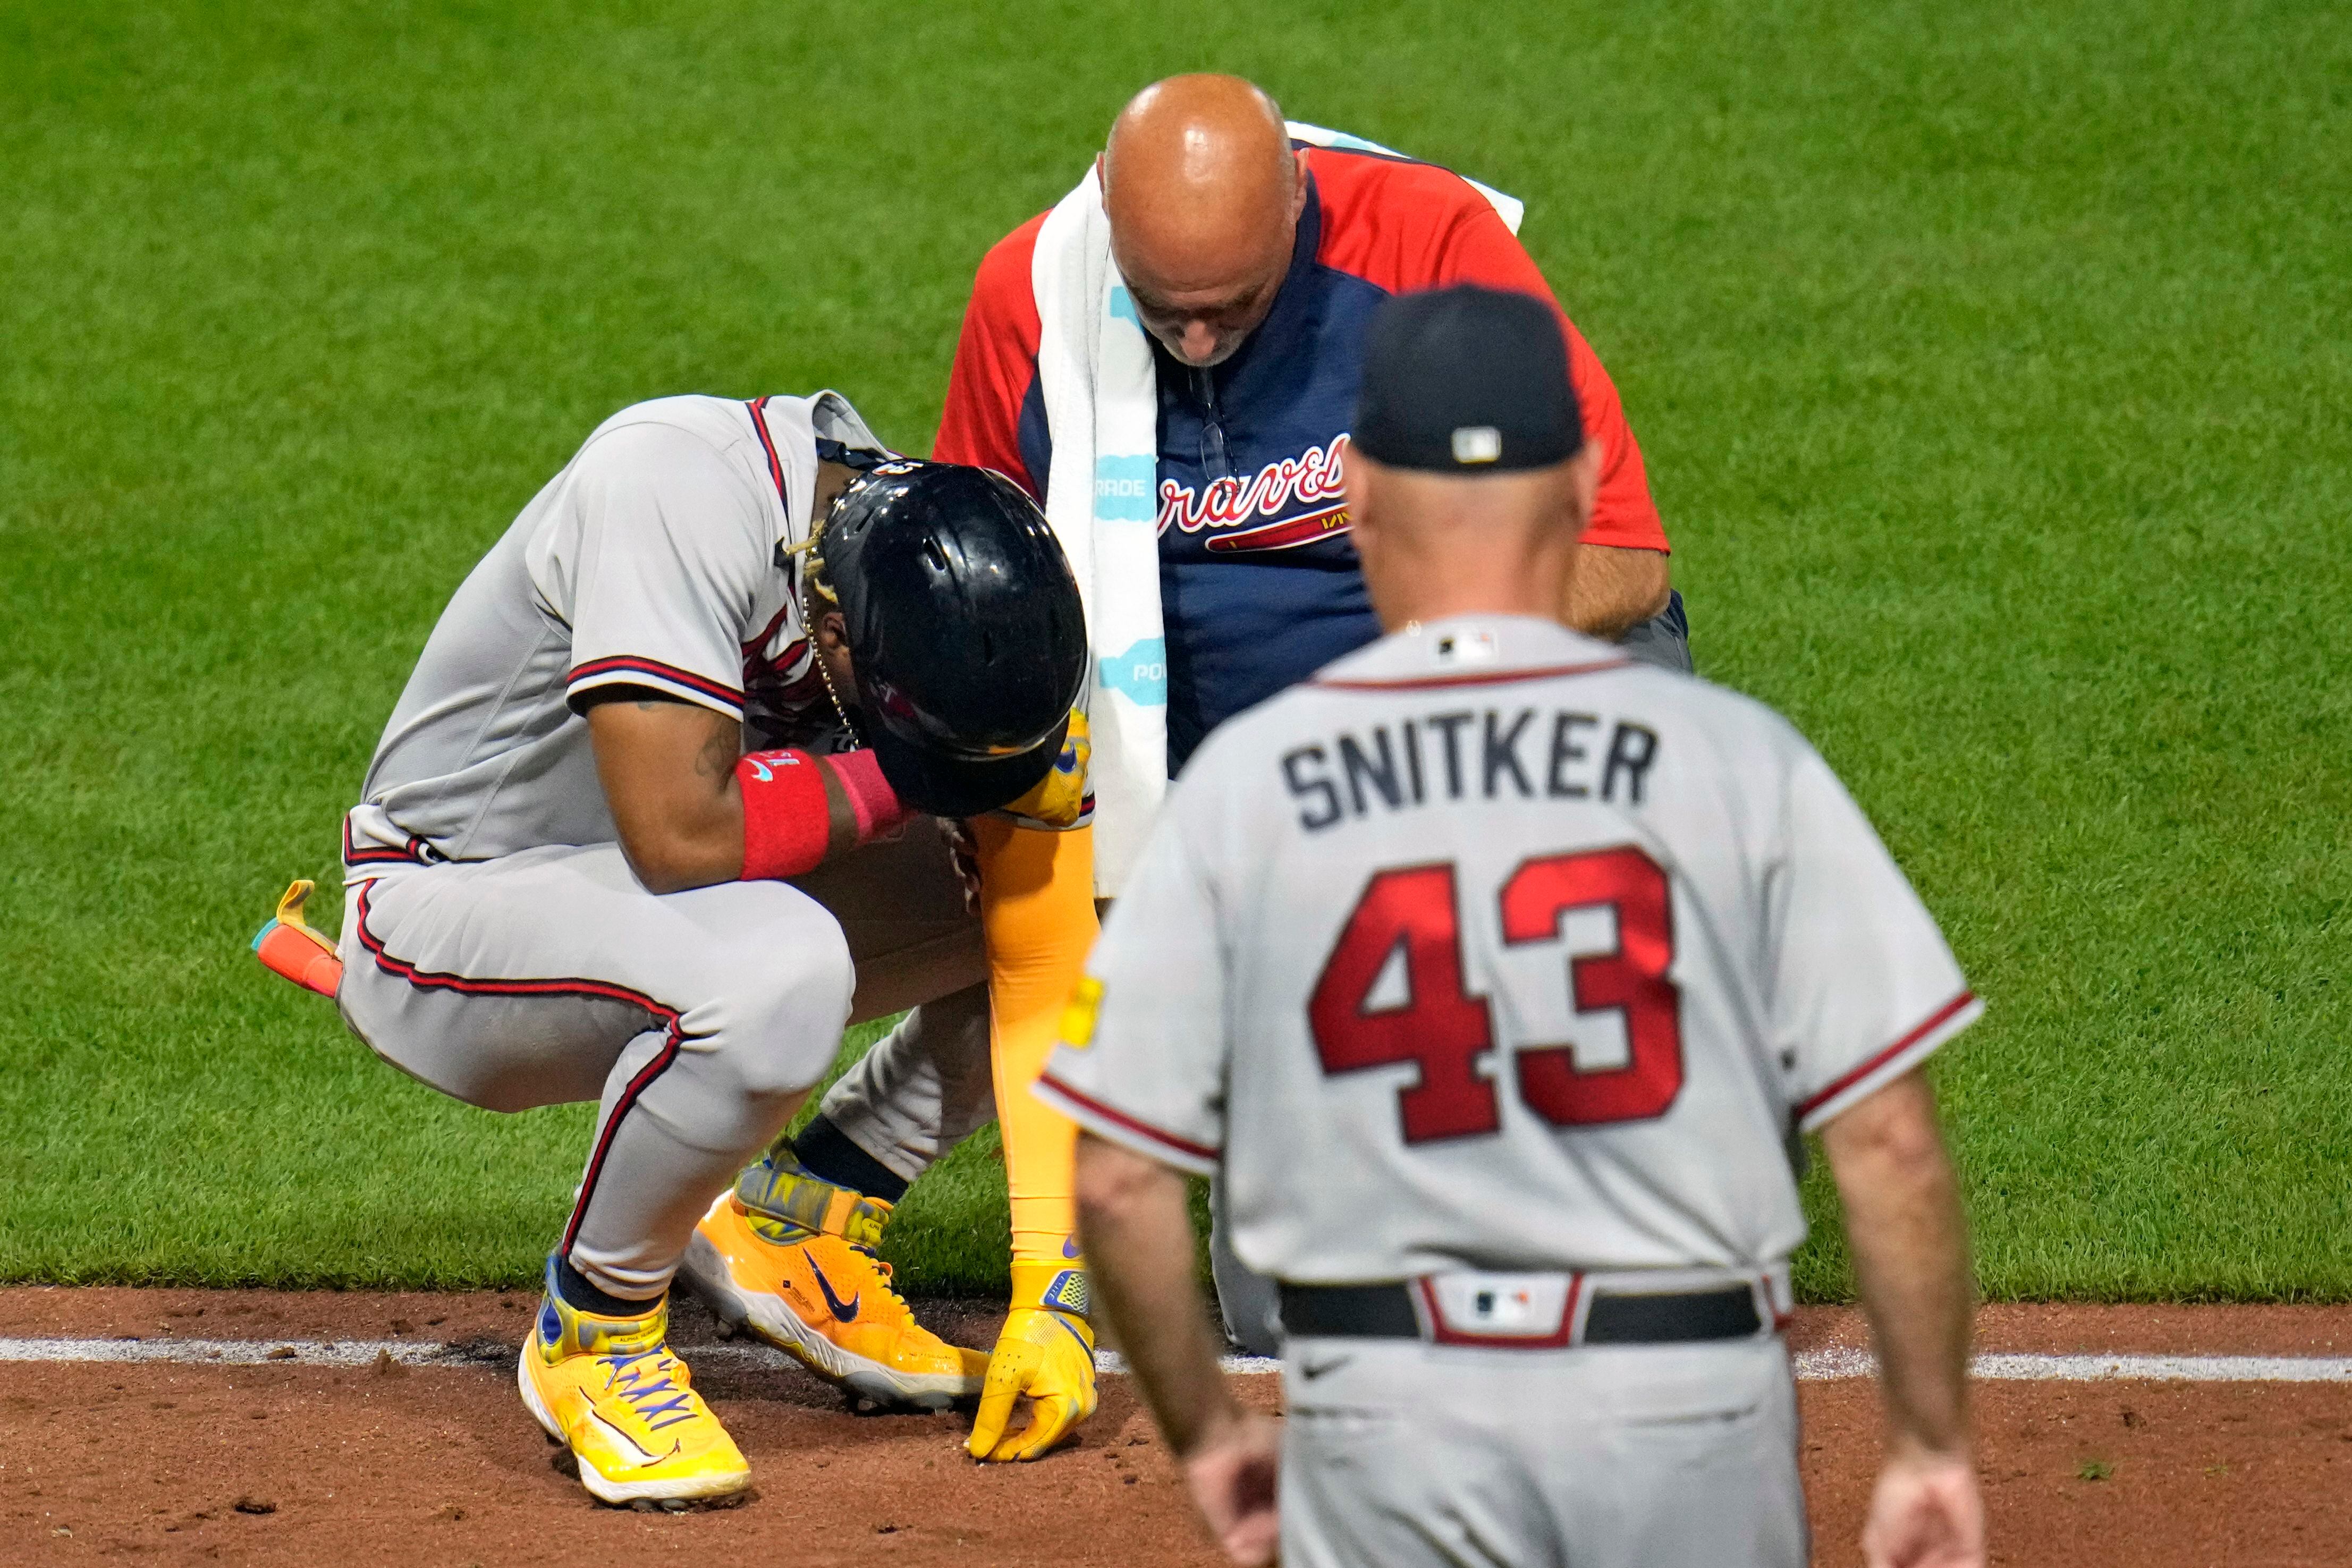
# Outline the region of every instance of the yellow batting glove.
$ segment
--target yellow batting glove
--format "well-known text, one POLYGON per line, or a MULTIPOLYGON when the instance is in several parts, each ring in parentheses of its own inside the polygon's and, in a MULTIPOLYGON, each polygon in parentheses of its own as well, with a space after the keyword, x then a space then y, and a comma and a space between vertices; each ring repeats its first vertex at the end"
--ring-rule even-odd
POLYGON ((1087 821, 1091 809, 1090 769, 1091 747, 1087 717, 1083 712, 1073 710, 1064 745, 1054 765, 1035 787, 1003 810, 1006 814, 1027 825, 1052 830, 1068 830, 1087 821))
POLYGON ((1084 1269, 1048 1261, 1014 1260, 1013 1306, 992 1355, 968 1452, 975 1459, 998 1462, 1038 1458, 1063 1441, 1097 1408, 1093 1332, 1085 1318, 1088 1291, 1084 1269), (1024 1396, 1032 1401, 1029 1420, 1020 1431, 1005 1436, 1018 1397, 1024 1396))

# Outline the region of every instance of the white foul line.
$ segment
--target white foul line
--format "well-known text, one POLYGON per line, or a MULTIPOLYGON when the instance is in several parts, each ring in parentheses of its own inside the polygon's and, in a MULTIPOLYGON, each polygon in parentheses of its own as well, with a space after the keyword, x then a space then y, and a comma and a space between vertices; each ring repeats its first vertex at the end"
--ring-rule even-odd
MULTIPOLYGON (((406 1366, 480 1366, 507 1364, 516 1353, 514 1345, 490 1339, 463 1343, 374 1339, 345 1341, 0 1337, 0 1363, 73 1363, 364 1367, 383 1358, 406 1366)), ((2352 1383, 2352 1358, 2244 1355, 2090 1354, 2036 1353, 1987 1353, 1972 1359, 1971 1376, 1986 1381, 2287 1383, 2352 1383)), ((1866 1351, 1835 1348, 1800 1352, 1792 1358, 1799 1381, 1834 1381, 1874 1377, 1877 1364, 1866 1351)), ((690 1365, 733 1371, 775 1369, 789 1364, 781 1354, 758 1345, 730 1343, 680 1346, 690 1365)), ((1260 1375, 1279 1373, 1282 1363, 1274 1358, 1227 1356, 1221 1364, 1230 1375, 1260 1375)), ((1127 1364, 1114 1352, 1098 1352, 1097 1367, 1107 1375, 1125 1375, 1127 1364)))
MULTIPOLYGON (((1236 1375, 1259 1375, 1278 1374, 1283 1367, 1280 1358, 1232 1354, 1221 1357, 1220 1367, 1225 1374, 1236 1375)), ((1114 1375, 1127 1375, 1129 1370, 1122 1355, 1116 1351, 1099 1350, 1095 1354, 1097 1372, 1114 1375)))
POLYGON ((511 1346, 386 1340, 314 1341, 230 1340, 166 1338, 0 1338, 0 1362, 84 1363, 260 1365, 265 1364, 362 1366, 374 1364, 382 1354, 404 1365, 468 1365, 507 1361, 516 1353, 511 1346))
MULTIPOLYGON (((1984 1381, 2309 1382, 2352 1383, 2352 1358, 2246 1355, 2095 1354, 2037 1353, 1985 1353, 1971 1358, 1970 1375, 1984 1381)), ((1818 1381, 1874 1377, 1877 1364, 1868 1353, 1849 1348, 1801 1352, 1794 1357, 1799 1380, 1818 1381)))

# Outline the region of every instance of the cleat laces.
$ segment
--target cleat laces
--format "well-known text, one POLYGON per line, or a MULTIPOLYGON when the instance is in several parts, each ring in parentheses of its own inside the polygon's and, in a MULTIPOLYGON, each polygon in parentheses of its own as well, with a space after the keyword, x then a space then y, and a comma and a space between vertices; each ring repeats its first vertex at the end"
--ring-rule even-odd
POLYGON ((893 1265, 882 1260, 873 1247, 843 1238, 849 1250, 864 1259, 877 1277, 884 1306, 883 1312, 894 1321, 912 1321, 911 1310, 895 1291, 893 1265))
POLYGON ((607 1355, 598 1358, 606 1369, 606 1391, 626 1401, 652 1432, 693 1418, 690 1390, 683 1380, 673 1380, 671 1374, 680 1366, 663 1348, 607 1355), (635 1364, 650 1357, 658 1358, 651 1368, 640 1368, 635 1364))

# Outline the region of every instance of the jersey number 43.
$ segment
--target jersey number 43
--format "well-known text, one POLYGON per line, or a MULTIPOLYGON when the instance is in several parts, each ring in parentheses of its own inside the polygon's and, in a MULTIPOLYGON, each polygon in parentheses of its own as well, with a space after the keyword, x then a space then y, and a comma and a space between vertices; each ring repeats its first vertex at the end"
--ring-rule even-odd
MULTIPOLYGON (((1402 1134, 1408 1145, 1491 1133, 1501 1128, 1496 1087, 1476 1067, 1494 1044, 1490 1005, 1465 990, 1454 865, 1435 863, 1384 870, 1372 876, 1325 965, 1308 1003, 1309 1027, 1327 1074, 1417 1062, 1420 1079, 1398 1092, 1402 1134), (1371 991, 1401 946, 1408 997, 1402 1004, 1368 1011, 1371 991)), ((1667 874, 1643 850, 1629 846, 1527 859, 1506 880, 1499 893, 1502 938, 1511 946, 1558 941, 1560 920, 1573 910, 1606 905, 1616 914, 1616 950, 1576 956, 1568 965, 1567 982, 1578 1012, 1614 1009, 1622 1013, 1630 1058, 1621 1068, 1580 1072, 1569 1044, 1530 1044, 1515 1051, 1516 1083, 1524 1103, 1555 1127, 1586 1126, 1654 1118, 1670 1108, 1685 1081, 1678 992, 1668 977, 1674 951, 1667 874)))

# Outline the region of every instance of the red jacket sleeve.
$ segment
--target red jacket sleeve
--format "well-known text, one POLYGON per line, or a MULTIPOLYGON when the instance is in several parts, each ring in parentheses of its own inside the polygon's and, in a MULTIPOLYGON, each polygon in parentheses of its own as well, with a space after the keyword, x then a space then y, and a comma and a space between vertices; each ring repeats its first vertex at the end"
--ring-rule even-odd
MULTIPOLYGON (((1600 444, 1601 472, 1593 515, 1583 537, 1586 543, 1664 551, 1670 549, 1647 484, 1641 450, 1625 419, 1617 390, 1600 360, 1562 310, 1559 314, 1569 345, 1570 371, 1589 438, 1600 444)), ((1538 268, 1492 207, 1482 200, 1463 214, 1447 234, 1439 262, 1438 284, 1470 283, 1533 294, 1559 305, 1538 268)))
POLYGON ((1022 409, 1034 382, 1041 328, 1031 282, 1032 260, 1042 214, 992 246, 981 265, 962 325, 933 455, 936 459, 992 468, 1013 479, 1043 505, 1044 476, 1032 474, 1021 446, 1022 409))

